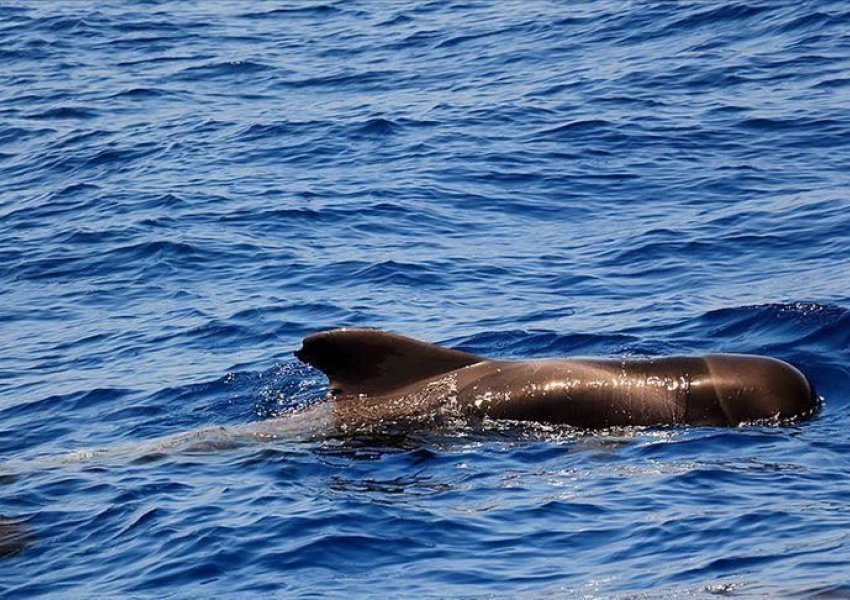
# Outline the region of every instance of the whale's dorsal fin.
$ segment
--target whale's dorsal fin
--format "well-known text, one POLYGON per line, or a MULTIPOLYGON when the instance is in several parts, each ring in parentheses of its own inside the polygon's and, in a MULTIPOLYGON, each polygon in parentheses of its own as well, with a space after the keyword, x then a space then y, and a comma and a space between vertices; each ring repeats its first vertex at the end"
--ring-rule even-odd
POLYGON ((339 329, 311 335, 303 340, 301 349, 294 353, 298 359, 320 370, 327 375, 332 393, 345 395, 354 394, 379 395, 401 388, 420 380, 426 379, 486 360, 478 356, 437 346, 394 334, 364 329, 339 329))

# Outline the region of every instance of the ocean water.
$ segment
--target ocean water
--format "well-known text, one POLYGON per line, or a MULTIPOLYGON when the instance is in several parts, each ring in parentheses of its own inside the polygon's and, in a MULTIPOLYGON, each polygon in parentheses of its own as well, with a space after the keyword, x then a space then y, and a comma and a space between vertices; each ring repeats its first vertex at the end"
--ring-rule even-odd
POLYGON ((0 514, 25 520, 36 540, 20 554, 0 561, 0 595, 187 597, 222 595, 448 597, 850 596, 850 394, 850 6, 839 1, 571 2, 388 1, 218 2, 12 2, 0 5, 0 463, 33 461, 78 450, 135 444, 204 426, 249 424, 324 398, 324 378, 291 355, 306 334, 343 325, 380 328, 498 358, 758 352, 791 361, 808 375, 825 401, 822 412, 809 421, 782 427, 639 429, 596 433, 513 425, 331 440, 283 439, 216 451, 177 452, 147 459, 98 461, 0 475, 0 514))

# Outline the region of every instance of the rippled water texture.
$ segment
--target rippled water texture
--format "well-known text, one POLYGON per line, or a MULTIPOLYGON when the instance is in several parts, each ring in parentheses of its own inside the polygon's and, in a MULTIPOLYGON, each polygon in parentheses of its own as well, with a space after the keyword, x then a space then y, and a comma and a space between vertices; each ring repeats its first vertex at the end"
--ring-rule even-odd
POLYGON ((0 9, 0 462, 20 463, 82 449, 129 445, 211 424, 228 426, 257 421, 324 396, 324 379, 291 356, 304 334, 339 326, 374 326, 494 357, 754 352, 791 360, 813 380, 826 405, 814 420, 786 427, 659 429, 589 433, 500 426, 376 439, 286 441, 12 473, 0 473, 0 514, 22 520, 36 541, 0 565, 0 593, 202 597, 219 594, 440 596, 850 594, 850 454, 847 383, 850 354, 850 9, 845 2, 447 2, 113 2, 5 2, 0 9))

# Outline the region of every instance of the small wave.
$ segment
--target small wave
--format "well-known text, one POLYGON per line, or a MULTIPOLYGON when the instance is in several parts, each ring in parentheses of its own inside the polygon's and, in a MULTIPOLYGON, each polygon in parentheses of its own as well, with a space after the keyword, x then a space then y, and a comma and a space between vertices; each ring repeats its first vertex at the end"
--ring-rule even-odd
POLYGON ((776 119, 755 117, 741 120, 740 126, 748 129, 765 130, 783 132, 797 130, 818 130, 823 131, 842 126, 839 122, 831 119, 812 119, 802 118, 782 120, 776 119))
POLYGON ((189 81, 193 81, 206 79, 229 78, 239 78, 249 76, 253 76, 261 73, 265 73, 275 70, 272 66, 257 61, 245 60, 234 60, 230 61, 206 64, 188 67, 179 72, 179 78, 189 81))
POLYGON ((82 120, 93 119, 101 114, 97 111, 82 107, 66 106, 53 108, 37 113, 26 115, 30 119, 40 119, 49 120, 54 119, 58 120, 65 119, 78 119, 82 120))
POLYGON ((382 118, 374 118, 367 121, 358 126, 356 130, 356 134, 367 136, 388 136, 399 131, 400 127, 396 122, 382 118))
POLYGON ((143 100, 153 98, 159 98, 172 95, 172 93, 166 90, 147 87, 131 87, 112 95, 111 98, 125 98, 143 100))
POLYGON ((379 23, 377 27, 391 27, 397 25, 403 25, 411 23, 415 20, 410 16, 403 13, 399 13, 386 20, 379 23))
POLYGON ((717 27, 727 22, 737 23, 742 21, 746 21, 763 14, 769 10, 767 6, 758 6, 741 3, 726 2, 722 5, 687 16, 674 22, 671 28, 680 31, 703 26, 717 27))
POLYGON ((277 86, 287 88, 328 88, 366 86, 374 86, 378 84, 389 84, 397 81, 400 74, 396 71, 386 70, 367 70, 360 72, 345 72, 322 76, 283 80, 276 83, 277 86))
POLYGON ((51 396, 27 403, 13 405, 0 408, 0 414, 5 419, 10 421, 20 416, 31 414, 36 411, 56 412, 60 409, 70 411, 85 411, 90 408, 124 399, 135 391, 134 390, 121 388, 98 388, 89 390, 79 391, 66 394, 51 396))
POLYGON ((846 22, 847 14, 831 14, 814 10, 813 12, 799 16, 788 21, 780 26, 778 30, 783 32, 802 31, 813 31, 820 32, 832 26, 837 26, 846 22))
POLYGON ((565 124, 552 128, 544 129, 535 135, 539 137, 568 135, 573 133, 582 134, 599 131, 608 131, 615 125, 609 121, 598 119, 584 119, 565 124))
POLYGON ((306 6, 294 6, 282 7, 264 11, 244 13, 239 17, 249 19, 266 20, 270 18, 287 17, 305 17, 318 16, 327 17, 344 10, 331 4, 312 3, 306 6))

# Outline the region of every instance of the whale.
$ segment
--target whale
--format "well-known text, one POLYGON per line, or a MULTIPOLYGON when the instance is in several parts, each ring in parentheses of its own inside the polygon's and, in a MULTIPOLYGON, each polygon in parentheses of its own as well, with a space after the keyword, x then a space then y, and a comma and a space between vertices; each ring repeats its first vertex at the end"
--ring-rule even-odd
POLYGON ((328 380, 332 425, 347 432, 378 423, 408 423, 417 421, 502 419, 564 425, 585 429, 643 426, 733 426, 762 422, 781 423, 794 421, 813 415, 821 404, 810 382, 798 369, 781 359, 747 354, 709 354, 701 356, 495 360, 382 331, 346 328, 320 332, 306 337, 294 356, 322 372, 328 380))
MULTIPOLYGON (((490 419, 570 426, 588 430, 641 426, 734 426, 763 423, 786 424, 814 415, 821 403, 808 379, 792 365, 772 357, 738 354, 710 354, 702 356, 496 360, 390 333, 369 329, 336 329, 307 336, 294 356, 322 372, 328 379, 327 398, 271 419, 227 427, 211 426, 154 440, 68 454, 20 463, 0 463, 0 473, 12 475, 94 461, 151 461, 169 453, 207 452, 238 447, 244 444, 285 439, 314 439, 386 432, 403 432, 443 425, 474 424, 490 419)), ((0 515, 0 559, 18 555, 38 539, 26 520, 0 515)))
MULTIPOLYGON (((702 356, 537 359, 519 360, 492 359, 379 330, 346 328, 320 332, 306 337, 294 354, 300 361, 322 372, 328 379, 327 397, 288 410, 270 419, 229 426, 213 425, 160 438, 19 461, 11 460, 0 463, 0 474, 14 475, 90 462, 152 461, 173 453, 202 453, 279 440, 314 440, 379 433, 387 429, 396 434, 442 426, 474 425, 490 419, 567 426, 589 430, 642 426, 735 426, 749 424, 788 424, 816 414, 822 403, 808 379, 794 366, 775 358, 743 354, 709 354, 702 356)), ((17 523, 0 517, 0 533, 16 530, 17 523)))

